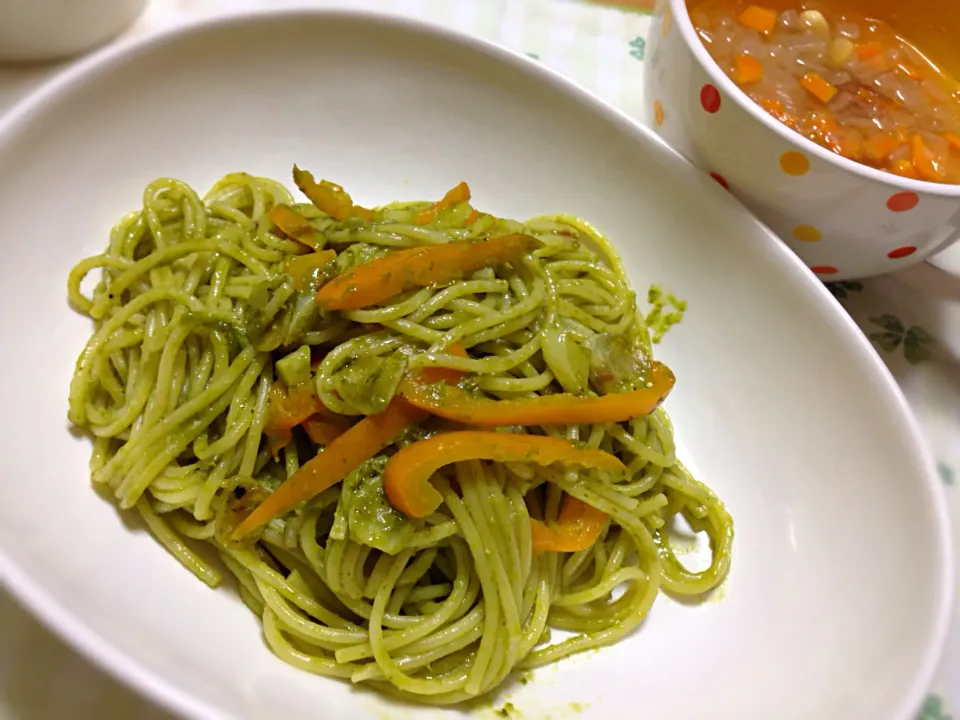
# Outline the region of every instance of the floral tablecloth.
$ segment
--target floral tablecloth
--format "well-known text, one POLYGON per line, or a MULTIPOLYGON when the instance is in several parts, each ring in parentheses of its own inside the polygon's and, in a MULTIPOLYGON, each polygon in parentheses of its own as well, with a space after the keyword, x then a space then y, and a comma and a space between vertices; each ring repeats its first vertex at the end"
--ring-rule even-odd
MULTIPOLYGON (((643 98, 643 67, 648 19, 643 13, 566 0, 198 0, 151 0, 143 15, 125 36, 144 35, 203 16, 271 5, 320 5, 379 9, 452 26, 521 51, 559 71, 644 122, 648 118, 643 98)), ((832 283, 830 289, 866 333, 900 384, 923 425, 935 455, 955 521, 960 512, 960 281, 927 264, 876 280, 832 283)), ((99 671, 50 634, 0 590, 0 718, 117 718, 143 720, 169 717, 99 671)), ((936 679, 917 720, 960 720, 960 626, 956 620, 936 679)), ((0 113, 63 66, 0 67, 0 113)), ((637 8, 645 7, 648 0, 606 0, 637 8)))

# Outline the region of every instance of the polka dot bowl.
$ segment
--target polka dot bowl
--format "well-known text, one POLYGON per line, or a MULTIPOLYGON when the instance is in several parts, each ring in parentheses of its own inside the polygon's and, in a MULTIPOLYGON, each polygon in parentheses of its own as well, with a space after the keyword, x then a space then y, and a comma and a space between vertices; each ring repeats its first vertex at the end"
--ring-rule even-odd
POLYGON ((726 188, 781 238, 824 281, 873 276, 897 270, 929 258, 960 237, 960 187, 905 179, 864 166, 832 153, 780 124, 751 101, 716 65, 696 35, 683 0, 660 0, 649 35, 650 56, 645 83, 652 125, 662 138, 726 188))

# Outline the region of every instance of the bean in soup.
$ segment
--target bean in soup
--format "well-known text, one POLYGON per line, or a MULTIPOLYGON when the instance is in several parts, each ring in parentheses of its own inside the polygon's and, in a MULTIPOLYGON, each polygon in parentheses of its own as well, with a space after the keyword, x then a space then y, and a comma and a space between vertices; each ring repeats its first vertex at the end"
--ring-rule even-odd
POLYGON ((750 3, 744 0, 703 0, 691 3, 690 17, 706 49, 724 72, 763 109, 785 125, 831 151, 862 164, 910 178, 943 183, 960 183, 960 84, 883 21, 804 4, 785 8, 750 3))

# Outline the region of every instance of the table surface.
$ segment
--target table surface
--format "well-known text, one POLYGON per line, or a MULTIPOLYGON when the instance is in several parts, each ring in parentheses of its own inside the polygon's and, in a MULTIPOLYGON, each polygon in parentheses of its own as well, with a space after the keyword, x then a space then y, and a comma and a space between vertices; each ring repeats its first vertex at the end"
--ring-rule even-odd
MULTIPOLYGON (((650 20, 641 13, 565 0, 150 0, 143 15, 122 37, 144 35, 209 15, 271 5, 316 5, 373 8, 439 22, 518 49, 576 80, 605 100, 645 122, 642 88, 645 36, 650 20)), ((960 403, 960 281, 928 265, 920 265, 890 276, 865 281, 832 283, 831 290, 869 337, 899 383, 922 424, 935 455, 954 520, 955 539, 960 525, 960 489, 956 471, 960 468, 960 403)), ((107 676, 51 634, 0 590, 0 718, 123 718, 133 720, 156 720, 170 717, 107 676)), ((957 615, 937 677, 917 720, 950 720, 953 713, 960 719, 960 627, 957 615)), ((0 110, 1 114, 70 63, 0 67, 0 110)), ((648 8, 652 0, 606 0, 642 10, 648 8)))

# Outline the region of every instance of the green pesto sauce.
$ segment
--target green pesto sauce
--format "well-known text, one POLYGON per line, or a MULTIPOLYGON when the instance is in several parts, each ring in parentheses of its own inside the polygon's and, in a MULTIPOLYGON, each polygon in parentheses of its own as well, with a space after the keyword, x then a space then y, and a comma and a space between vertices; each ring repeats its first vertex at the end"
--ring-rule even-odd
POLYGON ((652 285, 649 290, 647 300, 651 308, 644 321, 651 335, 651 339, 654 344, 659 344, 663 337, 671 328, 682 320, 687 307, 687 302, 677 298, 671 293, 665 293, 659 285, 652 285))
POLYGON ((413 522, 391 505, 385 494, 383 482, 383 472, 388 460, 387 456, 377 456, 358 467, 344 481, 330 536, 341 540, 348 537, 352 540, 392 555, 403 549, 411 541, 415 528, 413 522))
POLYGON ((332 377, 331 384, 343 400, 354 409, 366 415, 378 414, 386 410, 396 391, 406 369, 406 360, 400 353, 385 357, 365 357, 357 358, 332 377))

